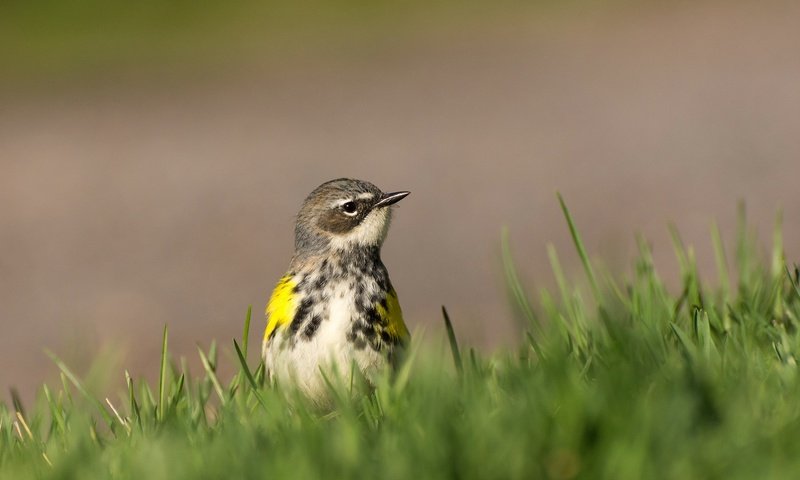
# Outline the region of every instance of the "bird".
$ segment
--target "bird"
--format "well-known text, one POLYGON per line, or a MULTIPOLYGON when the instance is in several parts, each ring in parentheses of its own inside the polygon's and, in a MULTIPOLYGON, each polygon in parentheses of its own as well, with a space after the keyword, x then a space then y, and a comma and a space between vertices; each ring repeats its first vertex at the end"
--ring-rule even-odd
POLYGON ((384 372, 394 369, 410 339, 396 292, 381 257, 381 248, 386 238, 395 204, 409 195, 409 191, 384 192, 370 182, 348 178, 339 178, 321 184, 306 197, 296 218, 294 253, 286 273, 280 278, 271 295, 265 311, 267 321, 262 344, 262 355, 267 376, 273 383, 294 388, 318 405, 329 405, 332 400, 330 377, 336 375, 351 384, 355 372, 370 385, 384 372))

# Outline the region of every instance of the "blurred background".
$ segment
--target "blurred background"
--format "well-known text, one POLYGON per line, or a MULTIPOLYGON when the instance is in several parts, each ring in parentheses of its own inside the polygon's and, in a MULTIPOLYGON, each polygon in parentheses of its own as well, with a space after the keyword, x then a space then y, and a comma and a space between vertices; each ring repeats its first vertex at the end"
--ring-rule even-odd
MULTIPOLYGON (((672 221, 696 250, 701 271, 716 281, 709 227, 716 220, 730 253, 740 199, 766 250, 777 209, 783 208, 788 262, 798 262, 800 235, 800 3, 793 1, 426 1, 384 2, 349 0, 198 2, 194 1, 4 0, 0 12, 0 388, 15 386, 26 396, 57 371, 43 349, 50 349, 83 374, 98 357, 129 369, 133 375, 157 375, 162 326, 169 324, 171 352, 196 359, 196 343, 206 348, 214 338, 227 348, 232 337, 239 336, 248 304, 254 308, 252 351, 257 350, 267 296, 291 257, 293 217, 306 194, 321 182, 346 175, 369 180, 386 190, 412 190, 397 211, 384 255, 411 328, 439 329, 441 304, 447 305, 462 341, 488 351, 514 343, 518 337, 499 259, 501 230, 508 226, 515 261, 531 292, 552 285, 545 245, 554 243, 570 276, 581 274, 554 192, 563 192, 591 253, 613 272, 628 273, 638 232, 652 241, 658 269, 674 282, 677 271, 666 226, 672 221)), ((121 370, 113 370, 114 382, 122 383, 121 370)))

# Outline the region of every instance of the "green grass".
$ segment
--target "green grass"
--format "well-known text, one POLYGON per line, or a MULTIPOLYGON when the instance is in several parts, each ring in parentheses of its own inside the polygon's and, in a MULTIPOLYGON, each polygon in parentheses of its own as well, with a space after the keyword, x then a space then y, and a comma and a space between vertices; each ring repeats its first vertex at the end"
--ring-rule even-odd
POLYGON ((159 384, 152 386, 125 375, 128 389, 112 399, 99 399, 57 358, 63 384, 43 387, 35 405, 0 405, 0 478, 554 478, 648 479, 653 478, 797 478, 800 473, 800 393, 797 364, 800 291, 797 268, 786 268, 778 217, 771 258, 762 258, 742 213, 741 228, 730 258, 717 229, 711 228, 719 276, 713 289, 699 278, 693 251, 673 229, 674 248, 681 271, 681 287, 672 294, 657 273, 644 239, 629 278, 617 278, 594 266, 581 242, 576 223, 563 202, 562 207, 587 278, 576 285, 566 281, 555 249, 548 249, 558 291, 541 293, 538 302, 518 279, 507 240, 502 251, 510 289, 524 327, 517 348, 485 356, 457 342, 458 322, 443 311, 447 341, 414 344, 407 361, 393 379, 384 378, 372 394, 351 396, 349 386, 331 382, 338 401, 334 412, 318 412, 296 396, 265 385, 263 367, 248 358, 249 310, 242 339, 230 343, 240 368, 230 379, 217 377, 217 346, 200 352, 205 374, 193 378, 169 354, 165 328, 159 384))

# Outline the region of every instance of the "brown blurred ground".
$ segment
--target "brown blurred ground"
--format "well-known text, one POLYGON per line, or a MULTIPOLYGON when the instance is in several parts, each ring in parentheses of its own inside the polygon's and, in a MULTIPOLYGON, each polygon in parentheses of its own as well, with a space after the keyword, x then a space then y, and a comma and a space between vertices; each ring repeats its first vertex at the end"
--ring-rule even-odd
POLYGON ((551 284, 544 245, 555 242, 571 272, 579 273, 554 193, 562 191, 592 253, 615 270, 626 270, 638 231, 653 241, 658 267, 674 278, 674 263, 665 226, 672 220, 697 250, 702 270, 714 274, 708 227, 716 219, 730 241, 738 200, 745 199, 751 219, 766 243, 777 206, 785 211, 785 241, 790 262, 799 262, 800 165, 800 3, 729 3, 638 8, 633 4, 598 15, 569 17, 552 22, 521 18, 475 30, 430 36, 347 57, 305 56, 267 65, 250 65, 203 81, 189 78, 144 84, 108 81, 86 87, 4 96, 0 127, 0 386, 17 385, 27 393, 56 370, 42 349, 50 348, 81 369, 108 343, 127 351, 124 363, 134 374, 156 370, 162 325, 169 324, 173 353, 196 357, 194 343, 206 345, 215 337, 226 346, 240 331, 247 304, 255 306, 254 337, 258 337, 266 297, 291 256, 293 216, 306 193, 323 181, 344 175, 367 179, 386 189, 408 189, 414 193, 399 208, 384 255, 411 327, 439 328, 439 305, 447 305, 464 341, 484 348, 511 343, 516 338, 499 260, 500 228, 508 225, 517 262, 533 289, 551 284))

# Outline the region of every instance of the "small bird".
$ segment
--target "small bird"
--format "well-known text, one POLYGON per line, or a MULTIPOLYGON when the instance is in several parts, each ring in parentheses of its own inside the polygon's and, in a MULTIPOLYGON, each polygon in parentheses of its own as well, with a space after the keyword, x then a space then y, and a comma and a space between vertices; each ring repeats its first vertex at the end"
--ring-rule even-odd
POLYGON ((278 282, 266 307, 267 326, 264 335, 262 353, 268 377, 283 385, 292 385, 318 404, 327 404, 330 391, 325 378, 332 374, 344 375, 346 382, 355 367, 368 382, 386 368, 392 368, 409 337, 397 296, 380 256, 381 248, 388 231, 393 205, 408 195, 408 191, 385 193, 370 182, 341 178, 324 183, 312 191, 304 201, 297 217, 295 229, 295 251, 287 272, 278 282))

